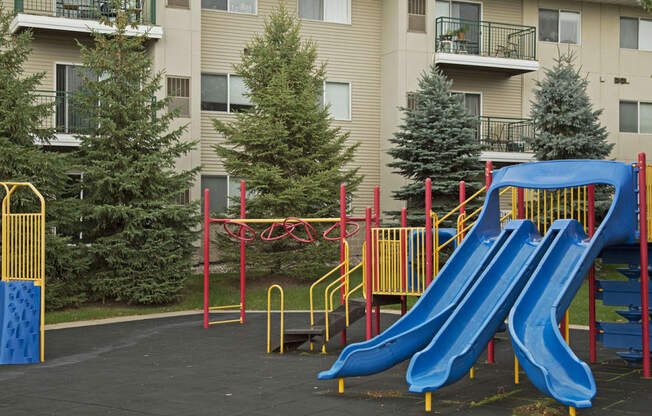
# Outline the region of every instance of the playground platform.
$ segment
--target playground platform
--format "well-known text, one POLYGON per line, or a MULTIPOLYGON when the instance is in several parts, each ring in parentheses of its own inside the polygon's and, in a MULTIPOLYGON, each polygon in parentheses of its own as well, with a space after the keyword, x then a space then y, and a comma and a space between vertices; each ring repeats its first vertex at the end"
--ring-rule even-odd
MULTIPOLYGON (((66 415, 125 415, 187 416, 210 415, 290 416, 307 415, 332 416, 355 415, 424 415, 422 394, 410 394, 405 379, 407 362, 374 376, 346 378, 344 395, 337 394, 337 381, 317 381, 318 372, 329 368, 341 350, 338 336, 329 342, 327 355, 303 351, 281 355, 265 353, 266 316, 262 313, 248 313, 246 325, 232 324, 203 329, 201 315, 194 315, 47 331, 46 363, 0 367, 0 414, 9 416, 66 415)), ((513 383, 513 354, 507 333, 498 333, 496 345, 496 364, 485 364, 486 351, 477 362, 474 380, 464 379, 433 393, 433 414, 450 415, 540 415, 535 411, 538 402, 548 407, 548 415, 567 415, 568 409, 539 392, 522 371, 520 385, 513 383)), ((591 365, 599 391, 592 408, 578 409, 578 415, 649 415, 652 408, 652 380, 641 380, 640 369, 627 367, 614 351, 598 348, 598 364, 591 365)), ((571 330, 571 345, 578 356, 588 361, 588 331, 571 330)), ((365 322, 359 321, 348 329, 350 341, 359 341, 365 338, 365 322)), ((286 323, 299 325, 307 321, 307 313, 286 313, 286 323)), ((384 313, 381 324, 384 329, 399 316, 384 313)), ((278 327, 271 334, 277 336, 278 327)))

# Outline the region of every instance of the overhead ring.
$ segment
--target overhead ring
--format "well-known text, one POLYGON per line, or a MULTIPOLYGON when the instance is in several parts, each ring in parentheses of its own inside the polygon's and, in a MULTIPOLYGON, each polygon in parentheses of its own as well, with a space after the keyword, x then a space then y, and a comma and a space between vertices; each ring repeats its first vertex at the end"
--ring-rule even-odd
POLYGON ((283 221, 283 226, 289 236, 296 240, 300 242, 307 243, 311 243, 315 241, 315 231, 313 227, 305 221, 295 217, 288 217, 283 221), (293 234, 293 230, 299 225, 303 225, 309 239, 304 239, 293 234))
POLYGON ((279 240, 289 235, 288 228, 292 231, 296 228, 296 223, 290 223, 286 229, 284 223, 274 222, 272 225, 261 232, 260 235, 261 240, 266 241, 274 241, 279 240), (283 234, 273 237, 271 236, 273 232, 276 227, 283 227, 287 231, 283 234))
POLYGON ((350 233, 345 232, 344 236, 332 237, 328 237, 328 234, 333 230, 340 226, 342 222, 337 222, 330 227, 326 230, 325 230, 323 234, 323 238, 329 241, 336 241, 348 238, 356 234, 360 229, 359 223, 355 222, 349 222, 345 225, 353 224, 354 228, 350 233))
POLYGON ((256 233, 251 226, 245 223, 241 223, 236 221, 228 220, 223 223, 223 227, 227 234, 241 241, 246 241, 244 242, 252 241, 256 239, 256 233), (234 234, 227 226, 229 224, 235 224, 240 227, 238 233, 244 228, 245 231, 242 236, 234 234), (249 238, 246 238, 246 233, 249 232, 253 235, 249 238))

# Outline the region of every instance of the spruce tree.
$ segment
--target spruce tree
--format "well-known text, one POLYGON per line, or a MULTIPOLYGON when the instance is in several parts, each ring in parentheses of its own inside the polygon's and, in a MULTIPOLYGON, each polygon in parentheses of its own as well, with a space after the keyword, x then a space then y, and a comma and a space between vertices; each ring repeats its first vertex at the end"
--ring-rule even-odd
POLYGON ((84 91, 76 96, 76 107, 86 115, 91 128, 86 135, 80 135, 79 159, 84 171, 83 226, 92 263, 89 277, 93 298, 143 304, 159 304, 176 300, 190 271, 194 251, 193 244, 199 238, 195 229, 199 219, 197 203, 182 205, 178 199, 194 182, 198 169, 175 171, 175 162, 195 146, 195 142, 183 141, 181 136, 186 126, 171 130, 170 123, 175 115, 166 111, 168 99, 158 100, 153 99, 160 88, 164 73, 151 73, 152 60, 147 51, 148 36, 127 36, 131 11, 121 9, 116 2, 117 15, 113 21, 105 20, 104 24, 113 26, 113 34, 92 33, 95 42, 90 46, 80 45, 83 65, 84 91))
MULTIPOLYGON (((84 278, 88 265, 78 238, 73 237, 79 223, 78 199, 69 197, 75 191, 69 182, 66 170, 74 166, 66 155, 44 150, 44 146, 54 137, 54 130, 48 126, 46 121, 52 117, 54 101, 42 99, 36 91, 41 85, 44 73, 25 74, 24 65, 31 53, 32 31, 26 30, 14 35, 9 28, 14 15, 0 6, 0 105, 0 181, 31 182, 44 197, 46 204, 46 308, 53 309, 79 304, 86 300, 84 278)), ((33 212, 39 208, 37 200, 28 191, 17 191, 12 198, 12 210, 19 212, 33 212)), ((0 198, 4 197, 4 189, 0 194, 0 198)))
POLYGON ((546 68, 544 78, 536 83, 535 99, 532 104, 531 116, 535 127, 536 134, 531 140, 531 145, 538 160, 581 159, 603 159, 609 155, 614 145, 607 142, 608 136, 607 129, 600 125, 599 119, 603 109, 594 110, 587 92, 588 81, 574 65, 574 56, 572 52, 558 55, 552 68, 546 68))
MULTIPOLYGON (((399 129, 390 140, 395 146, 387 152, 396 160, 387 165, 408 180, 407 184, 393 193, 394 199, 407 201, 410 224, 423 224, 423 211, 425 207, 425 179, 432 178, 433 210, 440 216, 454 208, 459 203, 459 181, 466 180, 468 192, 474 192, 482 186, 477 180, 481 165, 479 161, 481 146, 477 137, 478 119, 467 112, 460 97, 451 94, 452 83, 434 64, 426 71, 422 72, 418 81, 418 89, 415 93, 416 108, 401 107, 404 117, 399 129)), ((455 226, 454 221, 446 224, 450 226, 455 226)))
MULTIPOLYGON (((339 216, 339 185, 345 182, 349 194, 354 193, 361 179, 356 168, 350 168, 357 145, 348 145, 349 134, 331 126, 329 109, 320 104, 326 73, 326 64, 317 65, 317 46, 312 40, 302 41, 300 34, 300 25, 282 4, 265 20, 264 33, 255 35, 248 43, 239 63, 233 67, 248 88, 253 108, 236 114, 233 122, 214 121, 216 130, 224 136, 224 142, 215 148, 230 175, 246 179, 251 196, 247 203, 247 215, 251 217, 312 217, 339 216)), ((304 271, 314 278, 314 265, 324 264, 324 256, 332 259, 337 245, 322 242, 310 245, 294 242, 288 238, 271 243, 264 242, 252 244, 250 259, 255 266, 276 273, 291 271, 295 275, 304 271)), ((296 230, 297 235, 303 232, 301 228, 296 230)))

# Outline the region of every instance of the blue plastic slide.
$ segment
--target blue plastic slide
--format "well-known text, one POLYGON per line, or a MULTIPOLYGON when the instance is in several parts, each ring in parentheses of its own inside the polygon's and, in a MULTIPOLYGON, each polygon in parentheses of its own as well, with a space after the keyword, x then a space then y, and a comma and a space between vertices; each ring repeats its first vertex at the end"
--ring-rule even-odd
POLYGON ((407 380, 410 385, 410 391, 417 392, 431 391, 457 381, 467 373, 506 317, 510 309, 552 240, 551 232, 542 240, 534 224, 527 220, 511 221, 504 230, 509 236, 500 250, 427 347, 412 358, 407 374, 407 380))
POLYGON ((552 176, 560 179, 554 185, 576 186, 591 183, 611 184, 615 189, 612 206, 591 241, 586 235, 580 224, 574 220, 560 220, 553 223, 553 229, 558 230, 558 235, 517 300, 509 316, 509 329, 514 349, 519 361, 532 381, 540 390, 566 405, 576 407, 589 407, 596 392, 595 382, 588 365, 577 358, 564 340, 558 328, 558 324, 574 297, 595 258, 606 245, 635 241, 635 210, 636 204, 631 166, 622 163, 601 161, 570 161, 550 163, 550 167, 539 174, 543 177, 552 176))
MULTIPOLYGON (((408 313, 379 335, 368 341, 347 346, 329 371, 320 372, 318 379, 324 379, 368 375, 385 370, 409 358, 415 353, 427 345, 453 311, 457 304, 506 241, 510 233, 500 231, 497 220, 493 227, 475 227, 467 236, 421 297, 408 313)), ((497 218, 499 213, 496 205, 494 214, 497 218)))

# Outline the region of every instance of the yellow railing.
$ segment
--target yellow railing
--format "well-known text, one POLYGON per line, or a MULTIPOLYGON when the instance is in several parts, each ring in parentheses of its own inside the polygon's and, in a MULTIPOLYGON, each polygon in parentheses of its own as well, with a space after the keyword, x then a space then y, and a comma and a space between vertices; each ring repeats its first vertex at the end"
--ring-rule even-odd
POLYGON ((40 301, 40 361, 44 362, 45 282, 45 203, 44 199, 37 189, 30 183, 0 182, 5 191, 5 195, 2 201, 2 253, 1 280, 5 282, 12 281, 33 281, 35 286, 40 287, 41 292, 40 301), (11 212, 11 198, 19 188, 28 188, 39 201, 38 212, 22 213, 11 212))
POLYGON ((273 289, 278 289, 280 296, 280 354, 283 354, 284 350, 284 293, 282 288, 279 284, 275 284, 269 287, 267 295, 268 306, 267 311, 267 354, 271 353, 271 293, 273 289))
POLYGON ((346 312, 345 310, 346 322, 347 328, 350 324, 349 315, 349 299, 351 295, 358 290, 362 289, 362 295, 366 300, 366 293, 365 289, 366 285, 366 267, 363 266, 366 264, 366 242, 364 242, 362 246, 362 262, 355 268, 362 267, 362 282, 352 289, 348 290, 344 297, 345 304, 346 312))
MULTIPOLYGON (((537 227, 540 233, 544 235, 555 220, 562 219, 574 219, 582 224, 586 232, 588 232, 588 186, 578 186, 580 187, 565 188, 554 190, 528 189, 523 189, 524 197, 524 210, 525 218, 531 220, 537 227)), ((516 202, 512 208, 516 210, 516 202)))
POLYGON ((409 296, 420 295, 425 288, 426 281, 425 262, 425 227, 394 227, 392 228, 372 228, 372 235, 373 246, 372 251, 372 289, 374 294, 385 295, 404 295, 409 296))
MULTIPOLYGON (((335 272, 344 268, 344 273, 348 275, 349 269, 349 245, 347 241, 343 239, 345 250, 345 260, 318 279, 310 286, 309 291, 310 317, 310 325, 313 326, 314 324, 314 304, 313 291, 316 287, 330 276, 334 274, 335 272)), ((338 274, 338 279, 334 281, 339 282, 342 276, 338 274)), ((328 309, 326 302, 324 305, 324 309, 328 309)))
POLYGON ((351 273, 364 266, 364 260, 353 268, 347 271, 344 275, 340 275, 338 279, 345 279, 342 281, 336 280, 328 285, 324 292, 325 330, 325 339, 326 343, 330 339, 329 328, 329 313, 334 310, 333 301, 333 294, 343 287, 346 287, 344 294, 345 304, 346 326, 349 325, 348 303, 350 282, 349 283, 351 273), (330 305, 328 302, 330 299, 330 305))

